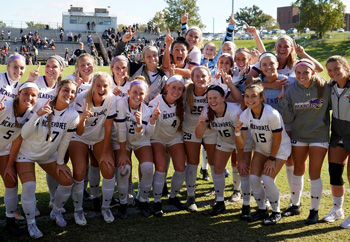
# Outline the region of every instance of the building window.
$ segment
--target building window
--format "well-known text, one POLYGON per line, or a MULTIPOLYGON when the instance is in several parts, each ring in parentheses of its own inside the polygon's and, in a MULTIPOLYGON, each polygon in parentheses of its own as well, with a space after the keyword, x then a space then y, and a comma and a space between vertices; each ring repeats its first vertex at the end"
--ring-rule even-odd
POLYGON ((107 26, 111 25, 111 18, 104 18, 104 25, 109 25, 107 26))
POLYGON ((71 16, 70 19, 70 24, 77 24, 77 17, 75 17, 71 16))

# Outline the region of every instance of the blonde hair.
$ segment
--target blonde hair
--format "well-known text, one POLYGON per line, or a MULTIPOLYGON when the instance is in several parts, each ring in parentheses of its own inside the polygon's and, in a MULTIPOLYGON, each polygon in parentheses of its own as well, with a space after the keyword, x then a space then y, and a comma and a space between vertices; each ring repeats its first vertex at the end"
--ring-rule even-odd
POLYGON ((108 80, 108 90, 109 92, 112 88, 112 80, 111 76, 107 73, 103 72, 96 72, 93 76, 92 80, 92 84, 88 90, 85 92, 87 92, 85 96, 86 102, 88 105, 88 110, 90 110, 92 108, 93 104, 92 105, 93 93, 94 89, 96 80, 100 78, 104 78, 108 80))
POLYGON ((286 65, 291 69, 296 61, 297 61, 297 55, 295 49, 294 50, 292 39, 287 35, 282 35, 284 36, 280 36, 276 41, 275 45, 275 49, 277 45, 280 40, 283 39, 287 41, 291 46, 292 50, 290 54, 288 56, 286 61, 286 65))
POLYGON ((186 39, 187 34, 191 31, 197 31, 199 34, 199 40, 197 44, 196 45, 199 49, 201 48, 203 40, 202 33, 202 31, 200 30, 201 29, 195 26, 192 27, 190 27, 186 32, 184 36, 186 39))
POLYGON ((130 89, 131 91, 131 88, 135 85, 141 84, 138 82, 142 82, 141 86, 142 85, 144 85, 145 89, 146 87, 146 91, 145 95, 149 94, 148 93, 148 90, 149 86, 147 82, 145 81, 145 77, 140 75, 138 76, 136 76, 132 82, 131 80, 130 87, 129 91, 130 89))
POLYGON ((90 58, 93 62, 93 72, 96 71, 96 62, 95 58, 91 55, 87 53, 84 53, 80 55, 79 56, 76 61, 75 66, 74 76, 75 74, 76 76, 79 71, 79 64, 80 60, 84 58, 85 57, 90 58))
MULTIPOLYGON (((190 83, 186 88, 186 103, 191 111, 194 111, 193 103, 194 99, 194 93, 195 87, 194 83, 190 83)), ((209 78, 209 84, 211 81, 211 75, 209 69, 205 66, 198 66, 194 68, 193 68, 191 72, 191 77, 192 81, 194 78, 194 74, 197 70, 202 69, 203 69, 208 72, 207 73, 209 78)))
MULTIPOLYGON (((148 72, 147 64, 145 64, 144 67, 143 71, 143 75, 148 86, 152 85, 151 84, 150 78, 148 72)), ((149 46, 145 46, 142 51, 142 58, 145 58, 145 55, 147 51, 152 49, 158 52, 158 51, 157 47, 156 47, 152 45, 147 45, 149 46)))

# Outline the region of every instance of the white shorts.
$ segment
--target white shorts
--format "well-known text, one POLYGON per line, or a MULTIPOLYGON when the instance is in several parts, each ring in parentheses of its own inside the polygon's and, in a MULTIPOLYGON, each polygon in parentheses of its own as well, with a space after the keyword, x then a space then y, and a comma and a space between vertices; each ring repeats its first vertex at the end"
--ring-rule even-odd
POLYGON ((102 141, 103 140, 97 141, 88 141, 80 138, 76 136, 73 136, 71 140, 72 141, 78 141, 83 143, 89 146, 90 147, 91 147, 96 144, 102 141))
POLYGON ((51 157, 45 160, 35 160, 22 156, 19 154, 16 159, 16 162, 29 162, 33 163, 37 162, 40 165, 48 164, 49 163, 56 162, 57 160, 57 152, 55 152, 51 157))
POLYGON ((219 139, 218 142, 216 146, 216 150, 217 149, 221 151, 228 152, 232 153, 234 149, 235 150, 236 149, 235 145, 230 145, 226 143, 219 142, 219 139))
POLYGON ((148 140, 146 141, 145 141, 132 145, 134 144, 130 144, 127 142, 126 148, 128 151, 132 151, 133 149, 133 151, 137 150, 142 147, 147 146, 151 146, 151 142, 148 140))
MULTIPOLYGON (((287 160, 290 155, 290 152, 287 152, 283 150, 284 151, 279 151, 276 156, 275 158, 277 159, 286 160, 287 160)), ((266 156, 267 157, 271 156, 270 155, 269 153, 266 153, 259 149, 259 147, 255 147, 255 152, 257 152, 266 156)))
POLYGON ((179 143, 183 143, 183 141, 182 137, 180 133, 176 133, 174 138, 168 142, 166 143, 164 143, 164 142, 160 140, 152 139, 149 141, 152 143, 160 143, 164 145, 166 147, 168 147, 179 143))
POLYGON ((302 142, 291 139, 291 142, 292 146, 297 146, 301 147, 305 146, 310 147, 321 147, 327 149, 328 149, 329 145, 329 143, 325 142, 322 143, 318 142, 310 143, 306 142, 302 142))
POLYGON ((6 148, 0 151, 0 156, 10 155, 8 154, 10 154, 10 147, 12 146, 8 145, 6 148))
POLYGON ((210 130, 206 130, 206 131, 203 136, 202 139, 198 139, 195 134, 194 132, 190 132, 184 131, 183 140, 185 142, 189 142, 202 143, 202 140, 204 144, 216 144, 217 142, 217 132, 210 130))

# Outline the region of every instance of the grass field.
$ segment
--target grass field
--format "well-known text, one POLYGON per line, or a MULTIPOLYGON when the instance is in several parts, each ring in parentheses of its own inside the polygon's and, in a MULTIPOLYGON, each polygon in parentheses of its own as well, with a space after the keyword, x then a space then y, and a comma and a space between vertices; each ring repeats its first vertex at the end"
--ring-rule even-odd
MULTIPOLYGON (((106 224, 100 214, 91 211, 91 202, 84 202, 84 209, 87 214, 88 225, 84 227, 76 226, 72 217, 73 207, 71 199, 66 204, 67 213, 65 216, 68 222, 68 226, 64 228, 57 227, 53 222, 49 221, 49 211, 48 207, 49 197, 44 172, 37 166, 37 206, 43 215, 37 219, 38 226, 45 235, 40 241, 109 241, 113 240, 124 241, 252 241, 350 241, 349 231, 340 228, 339 224, 343 221, 338 221, 332 224, 320 223, 309 226, 304 225, 304 221, 308 215, 310 204, 309 194, 304 193, 301 201, 302 205, 302 213, 298 216, 282 219, 276 226, 264 227, 260 222, 250 223, 240 221, 239 216, 242 202, 227 204, 225 213, 215 217, 210 217, 208 213, 214 198, 203 196, 213 185, 212 181, 197 180, 196 199, 199 211, 193 214, 185 211, 177 211, 167 204, 166 198, 163 203, 166 214, 163 218, 150 217, 146 219, 140 215, 137 208, 129 208, 129 219, 123 220, 117 218, 112 224, 106 224)), ((321 40, 296 41, 303 45, 308 53, 323 64, 329 56, 336 54, 343 55, 350 61, 350 41, 343 39, 342 35, 335 34, 332 39, 321 40)), ((329 182, 327 156, 323 164, 322 175, 324 193, 321 201, 319 213, 321 219, 332 207, 329 182)), ((289 201, 289 190, 284 167, 276 180, 281 196, 281 209, 285 209, 289 201)), ((5 241, 24 241, 29 240, 29 236, 25 235, 19 238, 12 238, 7 235, 4 228, 4 217, 5 209, 3 203, 4 186, 0 180, 0 233, 5 234, 5 241)), ((226 199, 232 195, 232 174, 226 180, 226 199)), ((235 41, 238 47, 244 46, 251 48, 255 46, 254 41, 247 40, 235 41)), ((350 206, 347 192, 345 198, 344 208, 346 217, 350 215, 350 206)), ((310 191, 310 182, 306 173, 304 191, 310 191)), ((265 41, 267 51, 271 51, 274 45, 274 41, 265 41)), ((185 186, 180 192, 180 197, 184 202, 186 198, 185 186)), ((73 67, 67 67, 63 76, 73 73, 73 67)), ((133 182, 138 181, 137 169, 133 169, 133 182)), ((170 178, 173 172, 172 166, 167 179, 168 184, 170 188, 170 178)), ((101 71, 109 71, 109 67, 97 67, 101 71)), ((30 70, 36 66, 28 66, 24 79, 30 70)), ((0 72, 5 72, 5 66, 0 66, 0 72)), ((138 166, 135 158, 133 159, 134 168, 138 166)), ((252 198, 252 206, 254 211, 256 204, 252 198)), ((321 74, 328 80, 327 72, 321 74)), ((111 210, 116 214, 117 206, 111 210)), ((25 222, 20 223, 25 230, 25 222)), ((39 72, 43 74, 43 66, 39 72)))

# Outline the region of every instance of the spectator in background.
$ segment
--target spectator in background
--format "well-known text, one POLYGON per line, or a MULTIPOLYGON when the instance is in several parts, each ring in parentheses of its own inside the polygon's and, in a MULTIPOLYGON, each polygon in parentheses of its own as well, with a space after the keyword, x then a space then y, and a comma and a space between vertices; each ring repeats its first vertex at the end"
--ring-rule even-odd
POLYGON ((84 46, 83 42, 80 42, 79 44, 79 48, 74 51, 74 55, 77 57, 78 57, 82 54, 87 52, 84 50, 84 46))
POLYGON ((69 41, 73 41, 73 35, 71 31, 69 31, 67 35, 68 42, 69 41))
POLYGON ((95 30, 95 27, 96 25, 94 21, 93 20, 91 24, 92 30, 95 30))
POLYGON ((8 40, 12 39, 11 38, 11 31, 9 29, 7 33, 8 36, 8 40))
POLYGON ((60 34, 60 40, 63 41, 64 37, 64 33, 61 29, 60 34))
POLYGON ((87 30, 90 30, 90 22, 88 20, 87 25, 87 30))

